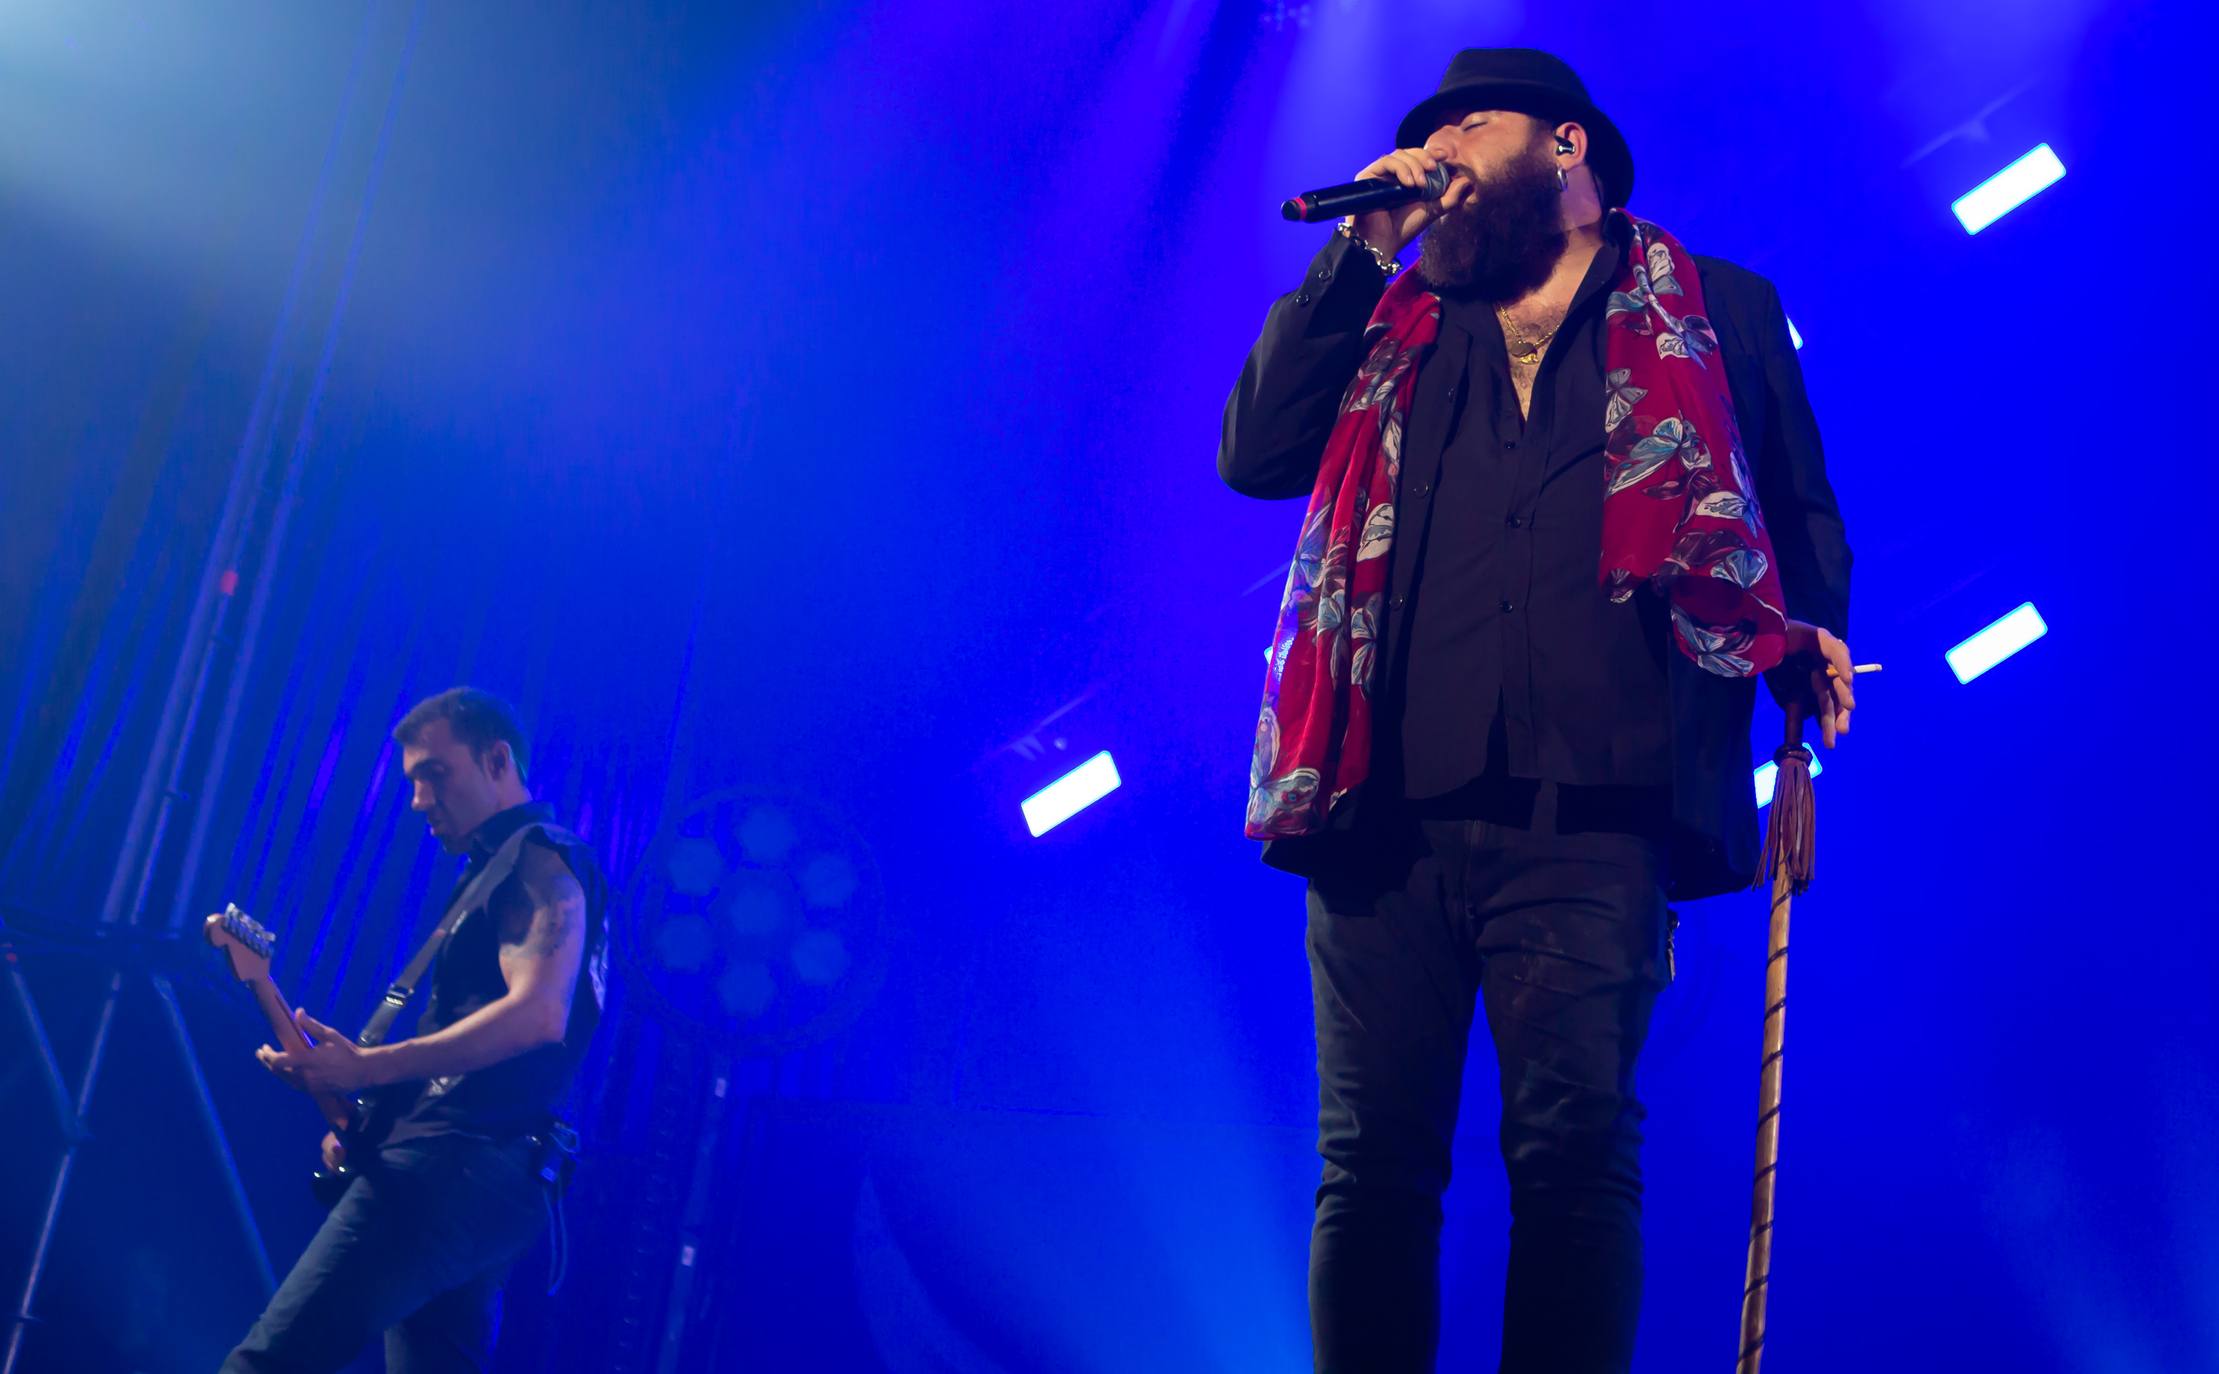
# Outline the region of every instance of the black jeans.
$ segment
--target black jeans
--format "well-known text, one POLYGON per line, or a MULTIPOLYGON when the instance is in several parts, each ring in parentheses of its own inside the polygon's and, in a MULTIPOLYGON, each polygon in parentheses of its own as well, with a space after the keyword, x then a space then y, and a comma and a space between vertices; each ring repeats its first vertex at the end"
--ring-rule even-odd
POLYGON ((1372 862, 1310 880, 1307 927, 1321 1080, 1320 1152, 1325 1160, 1311 1243, 1310 1303, 1317 1370, 1340 1374, 1433 1370, 1439 1322, 1438 1242, 1474 1003, 1484 1004, 1501 1078, 1500 1146, 1509 1177, 1512 1218, 1501 1367, 1505 1374, 1571 1374, 1629 1370, 1642 1283, 1639 1156, 1641 1109, 1632 1076, 1656 997, 1668 979, 1670 929, 1652 799, 1500 781, 1378 827, 1365 846, 1372 862))
POLYGON ((498 1325, 499 1290, 510 1264, 545 1226, 546 1210, 527 1144, 500 1145, 469 1136, 439 1136, 381 1151, 379 1168, 356 1179, 333 1209, 247 1336, 223 1363, 223 1374, 342 1370, 382 1331, 389 1374, 486 1369, 498 1325))

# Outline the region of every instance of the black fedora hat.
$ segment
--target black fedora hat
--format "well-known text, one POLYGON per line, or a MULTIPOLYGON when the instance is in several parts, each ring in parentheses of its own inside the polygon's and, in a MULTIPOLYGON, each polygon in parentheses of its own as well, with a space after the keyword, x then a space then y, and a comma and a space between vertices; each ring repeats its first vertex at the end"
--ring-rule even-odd
POLYGON ((1398 128, 1395 147, 1418 147, 1455 109, 1507 109, 1559 122, 1577 122, 1589 133, 1589 161, 1602 179, 1609 206, 1622 206, 1629 201, 1634 179, 1633 157, 1622 134, 1591 100, 1582 81, 1561 58, 1531 48, 1463 49, 1452 61, 1437 93, 1414 108, 1398 128))

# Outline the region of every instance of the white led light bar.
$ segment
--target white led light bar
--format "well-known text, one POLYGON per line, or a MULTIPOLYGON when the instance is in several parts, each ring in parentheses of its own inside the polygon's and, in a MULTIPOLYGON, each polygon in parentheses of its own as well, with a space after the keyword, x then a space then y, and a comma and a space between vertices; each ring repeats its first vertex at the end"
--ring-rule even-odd
POLYGON ((1968 234, 1976 234, 2064 176, 2065 169, 2054 151, 2044 142, 1953 203, 1952 208, 1968 234))
POLYGON ((1969 683, 2045 635, 2048 627, 2032 602, 2019 606, 1948 651, 1944 656, 1960 683, 1969 683))
POLYGON ((1109 794, 1122 784, 1111 754, 1105 750, 1093 756, 1023 801, 1021 805, 1031 835, 1038 837, 1109 794))

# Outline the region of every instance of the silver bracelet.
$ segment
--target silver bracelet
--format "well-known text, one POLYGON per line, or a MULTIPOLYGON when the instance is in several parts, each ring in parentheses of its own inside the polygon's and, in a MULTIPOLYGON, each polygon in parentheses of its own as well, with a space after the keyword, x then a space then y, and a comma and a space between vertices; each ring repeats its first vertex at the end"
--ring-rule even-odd
POLYGON ((1337 232, 1365 250, 1370 255, 1385 277, 1392 279, 1402 268, 1398 260, 1384 253, 1355 233, 1351 220, 1344 219, 1337 227, 1337 232))

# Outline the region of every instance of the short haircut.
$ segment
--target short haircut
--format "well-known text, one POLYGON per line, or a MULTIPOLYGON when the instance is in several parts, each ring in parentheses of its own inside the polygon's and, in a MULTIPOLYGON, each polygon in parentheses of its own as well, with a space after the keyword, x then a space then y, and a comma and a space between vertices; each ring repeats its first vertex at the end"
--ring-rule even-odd
POLYGON ((503 698, 482 690, 464 686, 443 691, 418 703, 407 712, 392 731, 392 740, 405 746, 413 743, 424 728, 434 721, 445 720, 456 739, 469 747, 474 758, 480 758, 496 741, 508 742, 520 782, 528 775, 529 738, 515 709, 503 698))

